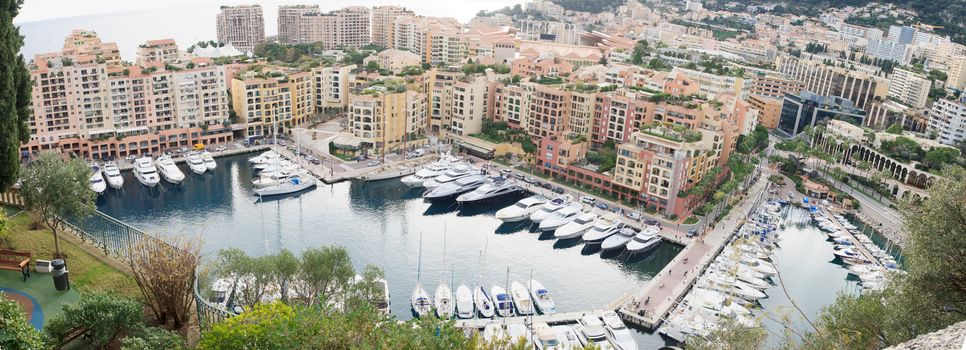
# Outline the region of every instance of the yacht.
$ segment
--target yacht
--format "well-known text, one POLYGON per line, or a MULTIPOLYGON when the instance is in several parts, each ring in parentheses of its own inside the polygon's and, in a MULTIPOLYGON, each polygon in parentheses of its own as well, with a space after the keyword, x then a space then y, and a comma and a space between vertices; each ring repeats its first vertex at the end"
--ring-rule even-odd
POLYGON ((461 319, 468 319, 474 317, 474 302, 472 293, 469 287, 462 283, 456 290, 456 302, 455 306, 456 312, 456 316, 461 319))
POLYGON ((518 315, 530 315, 534 313, 532 301, 530 297, 528 289, 522 284, 516 281, 512 281, 510 290, 511 296, 518 315))
POLYGON ((124 179, 116 163, 114 162, 108 162, 104 164, 103 170, 103 174, 107 181, 107 184, 112 188, 117 189, 121 189, 124 183, 124 179))
POLYGON ((621 350, 637 350, 638 347, 630 331, 618 315, 613 311, 604 311, 601 317, 604 323, 607 334, 606 337, 612 345, 621 350))
POLYGON ((588 343, 584 345, 593 345, 598 349, 605 350, 614 349, 614 347, 607 338, 607 332, 603 322, 602 322, 600 318, 594 315, 584 315, 579 321, 580 329, 583 337, 588 343))
POLYGON ((506 196, 520 193, 524 190, 516 184, 516 181, 498 176, 489 179, 481 186, 470 192, 461 195, 456 198, 457 202, 462 204, 479 203, 490 201, 497 200, 506 196))
POLYGON ((533 337, 533 341, 534 347, 538 350, 547 350, 568 349, 562 343, 557 332, 545 323, 541 323, 534 326, 533 337))
POLYGON ((551 327, 557 334, 560 341, 561 342, 560 349, 577 349, 581 348, 585 345, 578 331, 574 327, 567 325, 559 325, 551 327))
POLYGON ((284 170, 293 171, 299 169, 298 165, 288 160, 283 159, 267 163, 258 164, 253 167, 256 172, 271 172, 284 170))
POLYGON ((378 295, 377 299, 373 302, 377 309, 385 314, 391 314, 391 301, 388 283, 384 278, 375 279, 375 283, 382 289, 381 294, 378 295))
POLYGON ((475 175, 480 174, 477 169, 467 164, 455 164, 446 171, 433 179, 425 181, 423 184, 427 191, 443 185, 471 175, 475 175))
POLYGON ((495 213, 495 216, 503 222, 518 222, 528 219, 532 213, 539 209, 546 201, 544 197, 537 195, 519 200, 513 205, 501 209, 495 213))
POLYGON ((508 293, 507 293, 506 289, 500 286, 493 286, 491 289, 492 300, 495 305, 495 310, 497 315, 501 317, 508 317, 513 315, 513 306, 512 299, 508 293))
POLYGON ((636 235, 638 233, 631 228, 626 226, 619 230, 616 234, 609 237, 604 240, 601 244, 601 250, 606 251, 624 248, 627 243, 629 243, 636 235))
POLYGON ((427 188, 427 192, 423 194, 423 198, 430 201, 449 199, 451 199, 460 195, 474 190, 484 185, 487 179, 487 175, 477 174, 472 174, 441 185, 432 189, 427 188))
POLYGON ((574 220, 556 229, 554 236, 557 239, 571 239, 580 237, 594 225, 598 217, 597 214, 590 212, 581 212, 574 220))
POLYGON ((210 152, 206 151, 205 151, 201 153, 201 155, 202 159, 206 166, 207 170, 211 171, 216 169, 217 165, 213 157, 210 152))
POLYGON ((422 187, 425 182, 433 179, 440 175, 449 169, 452 161, 452 159, 447 157, 428 165, 424 168, 417 171, 413 174, 402 178, 400 182, 410 187, 422 187))
POLYGON ((276 159, 278 159, 281 155, 273 150, 268 151, 264 152, 257 156, 249 158, 249 162, 253 164, 260 164, 269 163, 276 159))
POLYGON ((133 170, 136 179, 145 186, 152 187, 157 186, 160 181, 160 177, 151 157, 145 156, 136 160, 133 170))
POLYGON ((102 171, 96 163, 92 165, 92 174, 89 180, 90 182, 90 187, 95 193, 99 194, 103 193, 107 186, 107 185, 104 179, 102 171))
POLYGON ((452 292, 449 286, 442 282, 437 288, 435 292, 435 299, 434 303, 437 316, 442 319, 448 319, 452 317, 454 308, 452 297, 452 292))
POLYGON ((649 226, 637 233, 633 239, 626 244, 627 251, 631 253, 641 253, 646 252, 658 246, 662 239, 658 234, 659 230, 657 227, 649 226))
POLYGON ((624 225, 616 213, 608 212, 598 218, 592 227, 582 235, 582 240, 588 244, 598 244, 612 235, 617 233, 624 225))
POLYGON ((316 178, 306 172, 300 172, 289 177, 286 182, 282 182, 275 185, 269 186, 263 188, 255 189, 254 192, 261 197, 288 194, 300 192, 316 186, 317 182, 316 178))
POLYGON ((252 181, 253 187, 258 188, 262 188, 271 186, 275 186, 281 183, 288 181, 295 173, 290 172, 286 171, 279 171, 266 174, 260 174, 259 178, 252 181))
POLYGON ((195 173, 200 175, 205 173, 208 169, 203 160, 200 154, 192 152, 187 155, 186 161, 191 172, 195 173))
POLYGON ((576 219, 577 216, 583 212, 581 210, 582 206, 578 203, 573 203, 556 211, 539 223, 539 229, 542 231, 552 231, 576 219))
POLYGON ((475 287, 473 295, 473 301, 475 305, 476 309, 479 313, 481 317, 486 318, 491 318, 494 316, 494 312, 493 303, 487 295, 483 287, 475 287))
POLYGON ((164 155, 159 157, 155 160, 155 164, 162 177, 168 182, 172 184, 180 184, 184 180, 185 176, 178 167, 170 156, 164 155))
POLYGON ((533 212, 530 217, 531 222, 538 223, 547 218, 554 212, 567 206, 573 202, 573 197, 568 194, 556 197, 545 203, 543 205, 540 209, 533 212))
POLYGON ((412 295, 411 300, 412 309, 417 317, 424 317, 429 315, 433 308, 433 304, 432 300, 426 291, 421 285, 417 283, 412 295))
POLYGON ((556 305, 549 292, 541 283, 535 280, 530 279, 528 288, 534 304, 542 314, 551 314, 556 313, 557 310, 556 305))

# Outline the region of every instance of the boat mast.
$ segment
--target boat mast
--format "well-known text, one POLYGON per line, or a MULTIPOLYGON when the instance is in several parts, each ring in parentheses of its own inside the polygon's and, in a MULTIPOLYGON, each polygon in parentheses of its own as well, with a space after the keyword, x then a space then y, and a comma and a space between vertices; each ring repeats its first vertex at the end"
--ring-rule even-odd
POLYGON ((417 287, 419 286, 420 276, 421 262, 421 258, 422 238, 422 233, 420 230, 419 243, 418 257, 417 266, 417 287))

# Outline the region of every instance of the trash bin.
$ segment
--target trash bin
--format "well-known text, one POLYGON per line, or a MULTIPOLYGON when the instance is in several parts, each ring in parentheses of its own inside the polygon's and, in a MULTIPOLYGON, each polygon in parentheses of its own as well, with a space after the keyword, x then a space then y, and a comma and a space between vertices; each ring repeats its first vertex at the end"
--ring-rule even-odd
POLYGON ((64 259, 55 259, 51 261, 53 279, 56 290, 62 291, 70 289, 68 277, 68 271, 66 268, 64 259))

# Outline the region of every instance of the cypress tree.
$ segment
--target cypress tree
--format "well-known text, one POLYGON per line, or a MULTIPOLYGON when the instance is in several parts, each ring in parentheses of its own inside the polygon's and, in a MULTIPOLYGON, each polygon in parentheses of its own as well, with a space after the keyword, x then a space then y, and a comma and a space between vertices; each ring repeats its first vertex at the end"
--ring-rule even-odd
POLYGON ((29 140, 29 130, 27 126, 31 89, 30 77, 22 56, 18 53, 23 44, 23 38, 20 34, 18 27, 14 26, 13 19, 18 13, 23 0, 0 0, 0 192, 16 182, 20 164, 19 149, 21 143, 29 140))

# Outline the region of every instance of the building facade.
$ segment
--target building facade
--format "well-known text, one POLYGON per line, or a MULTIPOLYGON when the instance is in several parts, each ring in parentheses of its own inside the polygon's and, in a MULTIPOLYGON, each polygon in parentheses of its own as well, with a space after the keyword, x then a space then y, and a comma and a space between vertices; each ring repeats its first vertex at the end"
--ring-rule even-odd
POLYGON ((253 51, 256 45, 265 39, 264 19, 263 18, 262 9, 260 5, 246 5, 242 6, 222 6, 220 12, 217 16, 217 38, 219 42, 232 45, 237 49, 243 51, 253 51))

